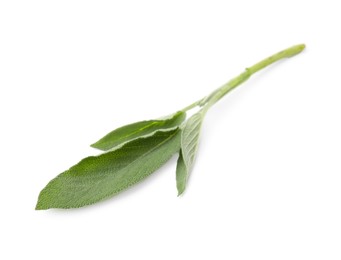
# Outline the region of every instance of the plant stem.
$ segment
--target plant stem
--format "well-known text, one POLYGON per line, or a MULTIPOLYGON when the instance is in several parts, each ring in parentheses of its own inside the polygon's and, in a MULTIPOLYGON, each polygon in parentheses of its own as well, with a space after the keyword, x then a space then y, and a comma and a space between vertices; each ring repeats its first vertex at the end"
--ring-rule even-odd
POLYGON ((203 106, 207 104, 206 111, 214 104, 229 92, 238 86, 252 76, 253 74, 275 62, 284 58, 288 58, 294 56, 298 54, 304 50, 305 46, 304 44, 299 44, 301 45, 296 45, 279 52, 263 60, 248 68, 242 73, 238 76, 232 79, 228 82, 213 92, 208 96, 200 101, 197 105, 203 106))
POLYGON ((180 110, 184 112, 185 112, 192 109, 193 108, 199 105, 201 104, 199 103, 201 103, 203 99, 201 99, 197 101, 186 107, 180 110))

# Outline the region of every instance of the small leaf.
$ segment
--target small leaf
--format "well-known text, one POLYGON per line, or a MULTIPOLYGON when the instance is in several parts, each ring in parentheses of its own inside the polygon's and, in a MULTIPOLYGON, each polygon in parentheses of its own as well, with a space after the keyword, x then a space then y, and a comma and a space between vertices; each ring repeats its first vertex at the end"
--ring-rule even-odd
POLYGON ((178 196, 180 196, 184 191, 186 187, 187 179, 187 172, 186 165, 185 165, 182 153, 182 152, 180 149, 176 169, 176 181, 178 193, 178 196))
POLYGON ((161 120, 154 120, 142 121, 134 123, 118 128, 111 132, 95 143, 90 146, 101 150, 106 151, 130 141, 140 137, 146 136, 151 134, 158 130, 175 128, 181 124, 185 120, 186 116, 185 112, 179 111, 171 116, 170 118, 161 120))
POLYGON ((188 119, 181 133, 181 149, 179 153, 179 158, 177 163, 176 176, 177 186, 178 192, 178 196, 184 192, 191 169, 192 169, 198 147, 198 144, 202 122, 204 117, 204 112, 205 111, 201 110, 195 114, 188 119))
POLYGON ((53 208, 76 208, 92 204, 112 196, 120 192, 145 178, 159 168, 175 154, 180 148, 180 131, 179 128, 167 131, 158 131, 153 135, 137 139, 127 143, 120 148, 97 156, 88 157, 82 160, 77 164, 61 174, 47 184, 47 185, 40 193, 36 209, 39 210, 53 208))

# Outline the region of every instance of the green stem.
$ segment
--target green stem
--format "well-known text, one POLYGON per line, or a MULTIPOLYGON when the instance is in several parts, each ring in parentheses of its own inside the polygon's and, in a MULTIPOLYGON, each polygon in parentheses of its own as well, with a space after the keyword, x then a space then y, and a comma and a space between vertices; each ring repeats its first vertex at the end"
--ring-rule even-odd
POLYGON ((201 107, 207 104, 206 111, 214 104, 229 92, 238 86, 252 76, 253 74, 275 62, 284 58, 288 58, 298 54, 304 50, 305 46, 304 44, 299 44, 301 45, 296 45, 284 50, 277 53, 263 60, 248 68, 242 73, 238 76, 232 79, 228 82, 213 92, 208 96, 200 101, 199 103, 197 102, 201 107))
POLYGON ((201 103, 203 99, 201 99, 197 101, 186 107, 180 110, 184 112, 185 112, 192 109, 193 108, 199 105, 201 104, 199 103, 201 103))

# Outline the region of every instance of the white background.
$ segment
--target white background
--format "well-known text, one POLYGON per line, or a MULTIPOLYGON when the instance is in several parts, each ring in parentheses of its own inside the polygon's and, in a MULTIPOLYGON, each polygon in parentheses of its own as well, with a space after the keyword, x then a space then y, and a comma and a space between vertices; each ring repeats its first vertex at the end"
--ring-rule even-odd
POLYGON ((340 29, 341 19, 339 1, 242 1, 29 1, 1 0, 0 5, 0 82, 1 146, 0 219, 1 259, 247 259, 341 259, 341 88, 340 71, 341 49, 340 29), (86 156, 99 153, 88 145, 116 127, 139 120, 155 118, 169 114, 204 96, 253 64, 269 55, 298 43, 306 43, 307 48, 301 55, 283 61, 259 73, 227 96, 209 111, 204 123, 198 156, 186 193, 178 199, 175 184, 175 157, 147 180, 114 198, 82 209, 34 211, 38 194, 48 181, 86 156))

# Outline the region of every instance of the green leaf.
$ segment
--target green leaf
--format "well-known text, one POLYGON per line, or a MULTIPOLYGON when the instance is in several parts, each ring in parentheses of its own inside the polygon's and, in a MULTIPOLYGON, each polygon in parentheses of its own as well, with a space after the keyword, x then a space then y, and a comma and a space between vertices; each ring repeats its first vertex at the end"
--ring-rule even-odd
POLYGON ((179 156, 177 164, 176 175, 177 188, 178 192, 178 196, 184 192, 190 173, 192 169, 198 147, 201 126, 205 113, 203 110, 201 110, 189 118, 186 122, 184 127, 181 133, 181 149, 179 153, 179 156))
POLYGON ((150 136, 137 139, 127 143, 118 149, 96 156, 88 157, 82 160, 77 164, 61 174, 47 184, 47 185, 40 193, 36 209, 39 210, 53 208, 76 208, 92 204, 112 196, 120 192, 145 178, 159 168, 175 154, 180 148, 180 130, 177 128, 169 131, 158 131, 154 134, 150 136))
POLYGON ((178 196, 180 196, 184 191, 186 187, 187 181, 187 177, 188 177, 187 173, 187 169, 183 158, 182 152, 180 149, 176 169, 176 183, 178 192, 178 196))
POLYGON ((178 126, 184 121, 186 117, 186 112, 180 111, 171 116, 170 118, 161 120, 154 120, 142 121, 127 125, 119 128, 111 132, 95 143, 90 146, 101 150, 106 151, 130 141, 140 137, 146 136, 151 134, 158 130, 174 128, 178 126))

